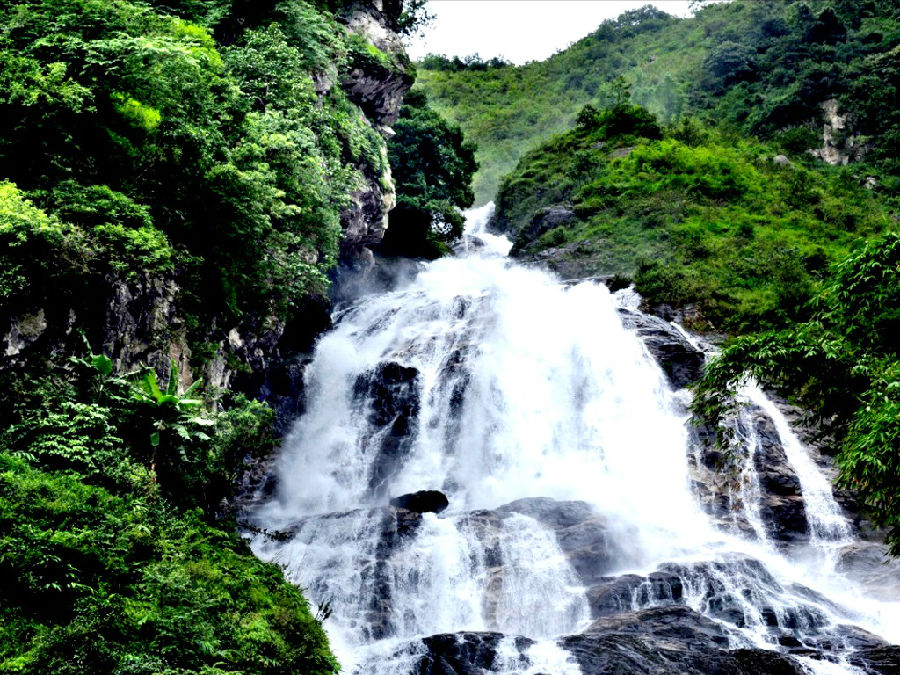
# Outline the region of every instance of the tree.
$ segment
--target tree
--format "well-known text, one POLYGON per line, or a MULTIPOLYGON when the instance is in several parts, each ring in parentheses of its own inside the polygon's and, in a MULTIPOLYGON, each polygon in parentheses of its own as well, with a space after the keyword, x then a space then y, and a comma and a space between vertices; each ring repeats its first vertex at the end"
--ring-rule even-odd
POLYGON ((448 122, 428 106, 425 95, 416 91, 408 93, 398 121, 394 125, 395 135, 388 142, 389 159, 397 188, 398 204, 389 217, 389 227, 384 239, 385 253, 432 258, 437 257, 446 251, 446 244, 461 236, 464 221, 459 209, 470 206, 475 201, 470 182, 477 168, 474 145, 466 142, 459 127, 448 122))

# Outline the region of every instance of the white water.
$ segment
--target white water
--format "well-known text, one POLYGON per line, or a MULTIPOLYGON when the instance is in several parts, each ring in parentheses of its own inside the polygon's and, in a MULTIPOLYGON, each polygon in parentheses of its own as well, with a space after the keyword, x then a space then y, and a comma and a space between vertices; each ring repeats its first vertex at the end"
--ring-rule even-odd
MULTIPOLYGON (((283 564, 290 580, 304 587, 313 602, 330 601, 334 613, 325 626, 346 672, 408 673, 421 651, 417 637, 468 630, 493 630, 534 639, 525 665, 512 642, 502 642, 497 670, 563 673, 579 670, 553 638, 582 631, 591 621, 584 589, 551 530, 526 515, 510 514, 486 530, 472 511, 491 509, 526 496, 585 501, 604 517, 623 552, 617 571, 649 572, 664 562, 732 561, 735 554, 760 560, 776 582, 760 581, 758 569, 738 565, 686 578, 686 603, 709 614, 707 585, 718 584, 739 596, 745 626, 732 630, 734 643, 773 647, 758 607, 775 606, 780 624, 794 606, 817 604, 789 588, 795 582, 822 592, 840 605, 814 607, 822 625, 851 622, 898 641, 897 605, 861 597, 854 584, 812 555, 796 561, 769 544, 754 504, 753 475, 745 476, 747 509, 759 541, 748 541, 715 528, 690 491, 684 407, 638 338, 622 327, 615 298, 601 285, 587 282, 567 288, 545 273, 507 261, 508 240, 483 232, 489 208, 472 212, 463 254, 429 264, 409 286, 391 293, 366 297, 337 313, 334 330, 322 337, 307 373, 308 409, 286 442, 277 469, 280 485, 277 497, 252 515, 260 526, 297 532, 287 542, 258 535, 251 544, 258 556, 283 564), (379 486, 372 484, 372 472, 386 441, 386 427, 373 424, 364 379, 386 362, 417 369, 418 414, 379 486), (451 507, 441 515, 425 514, 417 531, 389 551, 379 550, 388 496, 435 488, 447 494, 451 507)), ((772 416, 803 489, 814 535, 811 550, 850 542, 851 533, 826 481, 774 405, 756 388, 746 395, 772 416)))

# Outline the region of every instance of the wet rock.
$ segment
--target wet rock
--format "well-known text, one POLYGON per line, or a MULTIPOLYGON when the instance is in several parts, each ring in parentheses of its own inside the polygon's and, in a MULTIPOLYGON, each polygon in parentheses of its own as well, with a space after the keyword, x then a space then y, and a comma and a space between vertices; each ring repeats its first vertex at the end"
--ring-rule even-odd
POLYGON ((416 665, 413 671, 414 675, 478 675, 498 670, 498 666, 502 666, 503 670, 527 669, 531 664, 524 652, 534 643, 529 639, 521 636, 509 637, 493 632, 463 632, 459 633, 433 635, 422 640, 426 652, 416 665), (508 639, 517 653, 516 663, 508 663, 504 654, 503 664, 498 657, 500 642, 508 639))
POLYGON ((355 396, 368 407, 368 421, 373 431, 368 442, 379 443, 378 458, 373 462, 368 487, 377 495, 383 495, 387 486, 387 480, 396 470, 408 453, 412 444, 420 406, 419 393, 419 374, 416 368, 404 366, 395 362, 386 362, 359 378, 355 386, 355 396))
POLYGON ((673 388, 679 389, 695 382, 701 377, 706 358, 704 353, 696 348, 670 323, 658 317, 635 312, 621 311, 623 324, 627 327, 633 329, 662 368, 673 388))
POLYGON ((644 639, 656 639, 676 642, 682 647, 688 649, 709 649, 727 647, 730 642, 721 625, 684 606, 672 606, 668 607, 658 607, 601 618, 593 623, 585 632, 589 634, 619 634, 638 635, 644 639))
POLYGON ((809 541, 809 527, 800 482, 788 460, 779 435, 771 418, 760 409, 753 407, 750 412, 750 419, 759 440, 758 448, 753 460, 759 477, 761 497, 760 516, 766 524, 770 535, 775 541, 795 543, 809 541))
POLYGON ((614 537, 606 518, 596 513, 589 504, 579 501, 559 501, 548 498, 525 498, 497 508, 499 514, 514 512, 533 518, 553 531, 560 547, 585 585, 592 585, 615 567, 620 567, 631 559, 629 553, 614 537))
POLYGON ((390 505, 399 509, 403 509, 419 513, 432 512, 439 513, 445 510, 449 504, 447 497, 442 492, 435 490, 423 490, 390 499, 390 505))
POLYGON ((872 675, 900 675, 900 646, 894 645, 871 648, 865 648, 850 654, 848 659, 851 664, 860 668, 872 675))
POLYGON ((859 541, 844 547, 841 551, 837 566, 838 570, 859 581, 864 589, 876 598, 892 601, 900 601, 900 560, 888 556, 883 544, 876 542, 869 542, 859 541))
POLYGON ((597 631, 591 629, 586 634, 565 637, 558 644, 572 653, 585 675, 595 675, 628 673, 634 675, 673 675, 678 674, 717 675, 799 675, 805 672, 790 658, 777 652, 761 650, 727 650, 728 640, 715 623, 684 607, 673 607, 640 612, 600 624, 597 631))

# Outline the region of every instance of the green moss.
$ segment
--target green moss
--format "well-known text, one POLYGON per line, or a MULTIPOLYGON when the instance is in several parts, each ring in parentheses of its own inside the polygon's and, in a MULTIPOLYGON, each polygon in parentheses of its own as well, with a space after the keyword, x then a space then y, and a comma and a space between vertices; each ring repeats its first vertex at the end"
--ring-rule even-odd
POLYGON ((238 396, 225 396, 216 412, 178 391, 177 380, 162 391, 137 385, 147 381, 116 377, 110 359, 95 354, 30 376, 6 371, 0 373, 6 404, 0 413, 4 433, 0 437, 0 572, 7 581, 0 588, 0 672, 92 675, 96 673, 235 673, 259 674, 334 673, 338 669, 321 626, 311 614, 300 590, 285 580, 280 569, 257 560, 236 533, 234 522, 216 516, 245 454, 260 457, 272 452, 271 409, 238 396))

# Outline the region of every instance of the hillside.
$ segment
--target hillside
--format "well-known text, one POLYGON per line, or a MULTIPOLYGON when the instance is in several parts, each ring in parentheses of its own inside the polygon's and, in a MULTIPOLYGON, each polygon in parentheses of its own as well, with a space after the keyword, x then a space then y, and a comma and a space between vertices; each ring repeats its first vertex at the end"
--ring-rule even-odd
POLYGON ((824 149, 831 160, 864 153, 874 165, 868 169, 882 178, 885 192, 896 188, 900 115, 895 104, 898 96, 900 28, 897 4, 886 0, 814 0, 790 2, 760 0, 706 5, 691 18, 677 19, 651 7, 626 13, 601 25, 595 32, 545 61, 517 67, 503 63, 428 57, 421 63, 418 85, 441 113, 461 125, 467 136, 477 144, 480 169, 475 182, 476 201, 481 204, 493 198, 502 176, 513 169, 518 159, 542 140, 571 127, 580 108, 589 102, 601 108, 615 103, 625 84, 631 89, 631 101, 645 107, 667 124, 691 115, 765 138, 783 150, 824 149), (826 145, 821 129, 824 123, 834 124, 836 114, 845 128, 835 131, 826 145))
POLYGON ((633 280, 649 305, 691 306, 693 327, 745 331, 798 319, 817 279, 826 273, 829 263, 846 254, 860 238, 868 238, 892 226, 891 210, 871 191, 860 185, 851 168, 823 166, 818 160, 789 159, 770 145, 688 121, 664 130, 644 108, 624 104, 607 111, 585 108, 575 129, 555 137, 524 156, 501 184, 493 226, 511 235, 515 242, 513 255, 547 264, 565 279, 610 274, 633 280))

